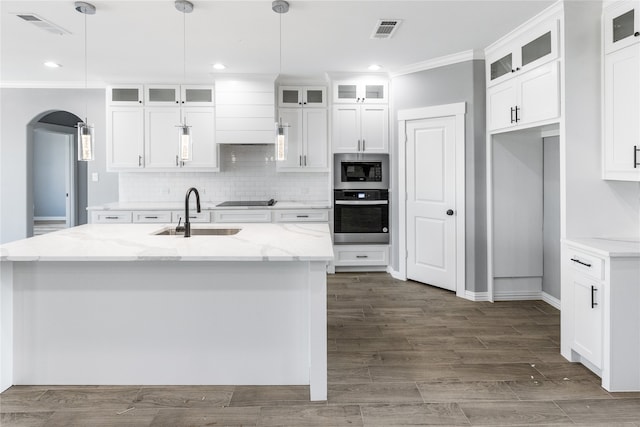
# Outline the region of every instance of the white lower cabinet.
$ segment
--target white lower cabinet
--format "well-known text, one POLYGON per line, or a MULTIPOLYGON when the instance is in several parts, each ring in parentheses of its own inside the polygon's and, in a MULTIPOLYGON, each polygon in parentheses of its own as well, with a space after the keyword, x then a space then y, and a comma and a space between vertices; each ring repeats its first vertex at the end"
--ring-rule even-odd
POLYGON ((217 210, 213 211, 213 222, 218 223, 250 223, 271 222, 271 211, 267 210, 262 210, 247 209, 243 210, 217 210))
POLYGON ((334 263, 336 267, 345 266, 357 267, 360 266, 384 266, 388 265, 389 257, 389 245, 334 245, 334 253, 335 259, 334 263))
MULTIPOLYGON (((610 254, 597 247, 591 249, 582 244, 566 243, 563 249, 561 315, 561 354, 570 361, 582 363, 602 378, 602 387, 609 391, 640 391, 640 318, 640 246, 627 253, 623 253, 621 241, 612 241, 610 254)), ((583 239, 594 241, 598 244, 598 239, 583 239)))
MULTIPOLYGON (((209 211, 202 211, 199 213, 194 210, 196 209, 191 209, 189 213, 189 218, 190 222, 197 223, 207 223, 211 222, 211 216, 209 211)), ((172 212, 171 218, 171 222, 176 224, 179 222, 184 223, 184 218, 185 214, 184 210, 182 211, 176 211, 172 212)))

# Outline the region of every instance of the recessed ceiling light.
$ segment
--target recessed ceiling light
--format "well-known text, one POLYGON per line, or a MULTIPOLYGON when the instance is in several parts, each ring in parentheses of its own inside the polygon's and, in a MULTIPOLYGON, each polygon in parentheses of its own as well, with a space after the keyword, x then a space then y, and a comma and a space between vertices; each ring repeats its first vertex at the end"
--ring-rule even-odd
POLYGON ((217 63, 213 65, 213 68, 217 70, 222 70, 226 69, 226 66, 224 64, 220 63, 217 63))
POLYGON ((61 66, 61 65, 52 61, 48 61, 44 63, 45 66, 51 68, 60 68, 61 66))
POLYGON ((373 64, 368 67, 368 70, 373 71, 377 71, 381 69, 382 68, 381 66, 376 64, 373 64))

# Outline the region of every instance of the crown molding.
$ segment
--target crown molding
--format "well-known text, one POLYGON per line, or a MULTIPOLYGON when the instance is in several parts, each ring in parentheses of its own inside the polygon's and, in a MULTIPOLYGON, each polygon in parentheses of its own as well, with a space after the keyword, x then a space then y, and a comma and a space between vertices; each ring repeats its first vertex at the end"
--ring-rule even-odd
POLYGON ((404 75, 418 72, 441 67, 449 65, 474 60, 484 60, 484 52, 481 50, 469 50, 424 61, 403 67, 392 71, 390 75, 392 78, 404 75))

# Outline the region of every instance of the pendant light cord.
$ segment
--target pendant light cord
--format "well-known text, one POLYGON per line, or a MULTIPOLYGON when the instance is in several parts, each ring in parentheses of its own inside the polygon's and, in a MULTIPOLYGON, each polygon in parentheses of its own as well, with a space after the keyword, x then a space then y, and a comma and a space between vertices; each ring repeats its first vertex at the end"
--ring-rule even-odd
POLYGON ((88 110, 88 96, 87 92, 88 86, 88 65, 87 54, 88 51, 87 46, 87 13, 84 13, 84 59, 85 89, 85 123, 87 122, 88 110))
POLYGON ((282 72, 282 15, 280 12, 279 17, 279 74, 283 73, 282 72))

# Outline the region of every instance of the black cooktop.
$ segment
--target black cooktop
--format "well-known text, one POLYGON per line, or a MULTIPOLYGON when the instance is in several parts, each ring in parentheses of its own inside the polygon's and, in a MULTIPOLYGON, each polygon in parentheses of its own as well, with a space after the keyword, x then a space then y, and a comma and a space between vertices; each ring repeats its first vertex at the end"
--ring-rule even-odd
POLYGON ((246 207, 259 206, 257 207, 264 206, 272 206, 276 204, 276 201, 273 199, 266 201, 226 201, 221 203, 215 206, 222 207, 228 206, 235 207, 246 207))

